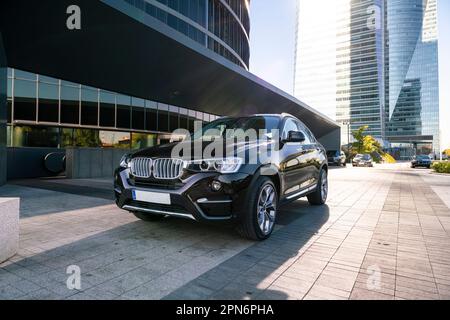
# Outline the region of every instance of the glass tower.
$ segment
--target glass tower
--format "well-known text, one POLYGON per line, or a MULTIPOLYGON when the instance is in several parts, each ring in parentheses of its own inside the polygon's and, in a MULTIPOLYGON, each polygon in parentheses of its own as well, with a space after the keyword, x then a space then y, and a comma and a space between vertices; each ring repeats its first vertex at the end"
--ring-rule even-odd
POLYGON ((389 62, 387 66, 388 77, 386 81, 388 89, 386 97, 386 136, 399 156, 407 158, 412 153, 434 153, 439 154, 439 105, 438 60, 437 11, 437 0, 422 0, 386 1, 387 10, 386 33, 386 55, 389 62))
POLYGON ((396 156, 400 158, 412 153, 439 152, 439 111, 437 35, 437 11, 436 0, 301 0, 298 5, 297 37, 294 94, 300 99, 342 124, 342 142, 348 143, 348 129, 354 130, 364 125, 369 126, 368 134, 372 135, 388 146, 396 149, 396 156))
POLYGON ((250 50, 249 40, 250 28, 249 8, 250 4, 250 0, 124 0, 133 6, 141 10, 195 41, 205 46, 234 63, 248 70, 249 66, 250 50))

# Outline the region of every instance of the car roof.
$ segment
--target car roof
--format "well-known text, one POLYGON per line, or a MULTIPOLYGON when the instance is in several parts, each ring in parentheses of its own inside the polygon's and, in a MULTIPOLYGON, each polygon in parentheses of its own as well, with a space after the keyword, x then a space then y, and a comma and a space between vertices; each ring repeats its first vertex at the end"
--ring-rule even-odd
POLYGON ((226 116, 218 118, 220 119, 242 119, 256 117, 276 117, 282 119, 289 117, 296 119, 300 121, 301 120, 291 114, 285 113, 281 113, 283 114, 254 114, 238 116, 226 116))

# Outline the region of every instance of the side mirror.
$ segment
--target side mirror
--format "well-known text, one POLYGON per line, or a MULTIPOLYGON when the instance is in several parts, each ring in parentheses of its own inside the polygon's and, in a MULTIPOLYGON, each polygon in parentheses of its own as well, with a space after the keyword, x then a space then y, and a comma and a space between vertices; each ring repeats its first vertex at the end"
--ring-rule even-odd
POLYGON ((288 133, 288 137, 282 142, 287 143, 301 143, 305 141, 306 139, 305 135, 301 132, 297 131, 291 131, 288 133))

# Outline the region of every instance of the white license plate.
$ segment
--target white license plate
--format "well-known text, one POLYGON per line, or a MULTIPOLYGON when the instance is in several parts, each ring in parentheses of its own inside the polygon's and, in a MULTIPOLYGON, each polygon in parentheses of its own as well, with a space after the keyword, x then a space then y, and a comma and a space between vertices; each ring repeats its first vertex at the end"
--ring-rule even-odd
POLYGON ((145 191, 134 190, 132 191, 133 195, 133 200, 151 203, 169 205, 171 205, 171 201, 170 194, 162 193, 149 192, 145 191))

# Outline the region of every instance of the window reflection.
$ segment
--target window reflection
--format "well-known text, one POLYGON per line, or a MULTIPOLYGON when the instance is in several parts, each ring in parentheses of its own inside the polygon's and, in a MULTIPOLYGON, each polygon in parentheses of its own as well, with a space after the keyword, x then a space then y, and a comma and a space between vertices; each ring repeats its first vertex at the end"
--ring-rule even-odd
POLYGON ((97 130, 85 129, 74 129, 73 132, 73 142, 74 146, 79 147, 87 147, 92 148, 101 147, 101 142, 99 137, 99 133, 97 130))
POLYGON ((59 128, 45 127, 19 126, 15 126, 13 130, 13 142, 15 147, 46 147, 57 148, 59 144, 59 128))
POLYGON ((100 126, 105 127, 115 127, 115 94, 113 93, 107 92, 102 90, 101 92, 100 90, 100 126))
POLYGON ((131 128, 131 97, 127 96, 119 95, 117 97, 117 126, 118 128, 129 129, 131 128))
POLYGON ((132 149, 136 149, 137 150, 155 146, 157 143, 157 135, 153 134, 133 133, 132 134, 132 143, 131 145, 132 149))
POLYGON ((38 121, 43 122, 52 122, 59 123, 59 91, 58 86, 51 84, 39 83, 39 93, 38 108, 39 112, 38 117, 38 121))
POLYGON ((106 148, 130 148, 130 133, 126 132, 116 132, 104 131, 100 131, 99 136, 101 144, 101 147, 106 148))
POLYGON ((68 124, 79 124, 79 108, 80 102, 79 104, 80 94, 79 87, 65 86, 61 86, 61 122, 68 124))
POLYGON ((152 101, 146 101, 146 115, 145 117, 146 125, 145 129, 149 131, 158 131, 158 124, 157 122, 158 118, 157 107, 157 103, 152 101))
POLYGON ((144 130, 145 128, 145 100, 137 98, 132 98, 132 128, 138 130, 144 130))
POLYGON ((15 97, 14 104, 14 119, 21 120, 36 121, 36 82, 21 80, 16 80, 14 90, 15 97))
POLYGON ((168 105, 164 104, 158 104, 158 131, 164 132, 168 132, 169 130, 169 119, 168 112, 169 110, 168 105))
POLYGON ((98 126, 98 90, 93 90, 90 88, 82 87, 81 92, 81 124, 83 125, 98 126))

